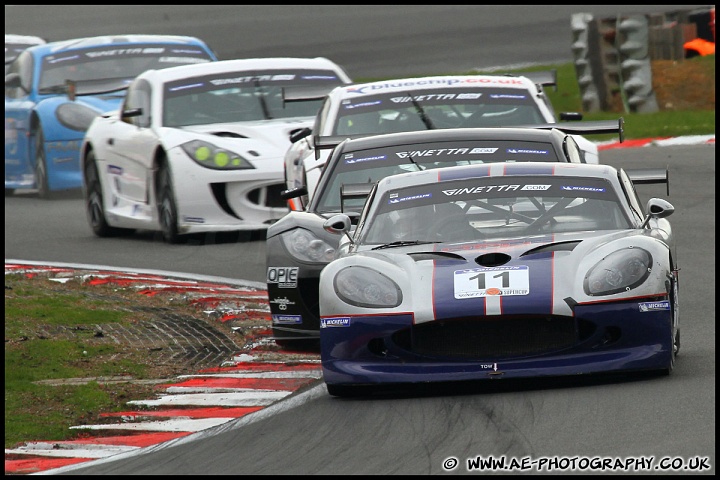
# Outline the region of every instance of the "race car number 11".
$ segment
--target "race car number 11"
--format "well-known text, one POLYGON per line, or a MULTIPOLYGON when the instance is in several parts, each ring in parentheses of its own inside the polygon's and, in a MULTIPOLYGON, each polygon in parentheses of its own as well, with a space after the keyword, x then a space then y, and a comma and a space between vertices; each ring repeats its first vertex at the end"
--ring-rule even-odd
POLYGON ((525 295, 529 294, 529 270, 527 266, 505 266, 501 267, 492 267, 458 270, 454 271, 454 297, 458 299, 493 296, 502 296, 525 295))

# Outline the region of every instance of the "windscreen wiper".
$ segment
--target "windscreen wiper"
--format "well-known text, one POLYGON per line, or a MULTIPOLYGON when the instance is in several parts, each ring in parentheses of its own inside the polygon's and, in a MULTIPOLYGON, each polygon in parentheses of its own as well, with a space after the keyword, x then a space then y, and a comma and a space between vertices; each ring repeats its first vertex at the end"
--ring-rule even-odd
POLYGON ((426 113, 419 103, 413 96, 413 95, 408 92, 405 92, 410 98, 418 114, 428 130, 436 129, 435 128, 431 120, 426 113))
POLYGON ((423 166, 417 163, 414 159, 410 154, 408 151, 407 156, 407 157, 413 165, 415 165, 418 169, 419 170, 426 170, 426 167, 423 166))
POLYGON ((266 119, 274 119, 270 113, 265 97, 264 93, 260 91, 261 86, 258 76, 254 80, 255 92, 259 97, 260 104, 266 119))
POLYGON ((427 241, 414 240, 410 241, 396 241, 385 244, 372 248, 372 250, 376 250, 380 249, 397 247, 401 246, 416 245, 426 244, 443 243, 439 241, 427 241))

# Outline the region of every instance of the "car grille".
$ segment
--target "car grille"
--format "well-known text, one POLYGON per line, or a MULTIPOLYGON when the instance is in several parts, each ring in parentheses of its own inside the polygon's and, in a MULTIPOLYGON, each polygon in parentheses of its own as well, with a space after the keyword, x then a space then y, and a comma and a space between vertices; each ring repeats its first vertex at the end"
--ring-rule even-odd
POLYGON ((501 358, 535 355, 567 348, 588 337, 594 332, 595 328, 591 323, 570 317, 549 316, 512 316, 473 318, 464 318, 420 324, 395 333, 392 338, 393 344, 419 355, 439 357, 478 358, 478 359, 501 358))

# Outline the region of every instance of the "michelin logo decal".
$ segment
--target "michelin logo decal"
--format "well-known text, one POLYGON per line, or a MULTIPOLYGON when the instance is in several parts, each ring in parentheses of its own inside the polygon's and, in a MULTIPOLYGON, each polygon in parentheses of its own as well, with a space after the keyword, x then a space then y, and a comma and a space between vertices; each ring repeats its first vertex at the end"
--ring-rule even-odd
POLYGON ((670 305, 669 301, 662 301, 658 302, 647 302, 639 303, 639 308, 640 312, 646 312, 664 310, 670 310, 670 305))
POLYGON ((350 326, 351 321, 349 317, 336 317, 334 318, 322 318, 320 324, 320 328, 342 327, 346 327, 350 326))

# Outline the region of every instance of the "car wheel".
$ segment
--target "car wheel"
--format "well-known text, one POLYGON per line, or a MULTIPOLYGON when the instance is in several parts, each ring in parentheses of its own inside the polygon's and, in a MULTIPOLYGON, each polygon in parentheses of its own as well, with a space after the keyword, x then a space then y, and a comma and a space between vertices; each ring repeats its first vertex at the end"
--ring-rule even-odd
POLYGON ((86 212, 89 224, 94 234, 100 237, 109 237, 134 233, 134 229, 119 228, 110 226, 107 222, 105 215, 102 187, 100 181, 94 151, 89 151, 86 157, 84 175, 86 212))
POLYGON ((44 137, 41 127, 40 129, 39 126, 35 136, 35 167, 36 187, 38 191, 38 197, 44 199, 51 199, 51 194, 48 183, 46 159, 45 160, 44 137))
POLYGON ((334 385, 326 384, 327 391, 330 395, 340 397, 356 397, 368 395, 370 392, 365 388, 357 386, 339 385, 334 385))
POLYGON ((304 352, 319 352, 320 346, 319 339, 309 339, 293 340, 281 339, 275 338, 275 342, 278 346, 284 350, 304 352))
POLYGON ((672 313, 672 317, 670 333, 670 338, 672 339, 671 352, 671 356, 669 364, 667 368, 662 371, 667 375, 669 375, 674 371, 677 356, 680 350, 680 336, 679 319, 678 284, 677 280, 672 280, 672 292, 670 301, 672 313))
POLYGON ((673 288, 671 305, 673 313, 673 317, 671 333, 673 341, 672 346, 672 353, 670 370, 674 369, 676 358, 679 353, 681 345, 680 338, 679 315, 679 288, 677 278, 673 282, 673 288))
POLYGON ((177 224, 177 210, 169 167, 166 163, 161 166, 159 175, 158 200, 158 210, 160 226, 164 241, 171 244, 178 243, 179 239, 177 224))

